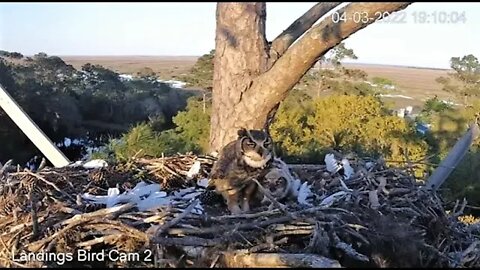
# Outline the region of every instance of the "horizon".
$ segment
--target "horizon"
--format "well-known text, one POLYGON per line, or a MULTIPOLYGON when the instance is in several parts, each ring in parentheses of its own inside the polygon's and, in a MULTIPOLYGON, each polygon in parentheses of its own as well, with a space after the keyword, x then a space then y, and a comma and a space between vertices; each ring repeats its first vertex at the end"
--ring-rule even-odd
MULTIPOLYGON (((106 3, 0 3, 0 49, 20 53, 31 56, 40 52, 63 57, 129 57, 198 57, 215 48, 215 2, 191 3, 106 3)), ((450 69, 450 58, 472 54, 480 58, 480 36, 475 34, 480 22, 480 5, 476 3, 427 3, 421 2, 412 4, 401 12, 405 13, 408 19, 405 23, 375 22, 344 40, 346 46, 354 50, 359 60, 346 59, 343 63, 415 67, 419 68, 450 69), (466 22, 454 24, 426 23, 414 23, 412 15, 416 12, 444 12, 448 14, 465 12, 466 22)), ((314 2, 287 3, 267 2, 266 38, 271 41, 301 15, 314 5, 314 2)), ((326 14, 326 18, 338 8, 326 14)))
MULTIPOLYGON (((85 58, 89 57, 94 58, 101 58, 103 57, 108 58, 108 57, 112 58, 119 57, 117 58, 140 57, 150 57, 154 58, 169 57, 173 58, 176 57, 183 57, 188 58, 193 57, 197 58, 203 55, 53 55, 61 58, 64 57, 80 57, 85 58)), ((416 66, 396 64, 369 63, 363 62, 348 62, 340 61, 345 65, 362 65, 385 66, 407 68, 429 69, 436 70, 452 70, 450 67, 448 68, 424 67, 422 66, 416 66)), ((32 57, 35 55, 23 55, 28 57, 32 57)))

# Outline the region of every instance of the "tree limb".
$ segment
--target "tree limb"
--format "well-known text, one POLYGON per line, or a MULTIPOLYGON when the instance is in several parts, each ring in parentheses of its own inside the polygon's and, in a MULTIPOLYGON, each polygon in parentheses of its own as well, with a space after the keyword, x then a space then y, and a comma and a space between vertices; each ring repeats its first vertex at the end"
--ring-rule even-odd
POLYGON ((339 14, 346 14, 346 21, 341 21, 335 24, 330 17, 326 18, 320 23, 312 28, 301 38, 287 50, 283 56, 278 59, 271 69, 259 76, 254 82, 251 88, 245 92, 243 101, 246 105, 254 100, 260 100, 263 104, 257 105, 267 108, 272 108, 276 103, 281 101, 285 98, 287 94, 301 78, 313 65, 318 58, 345 39, 359 30, 375 22, 376 17, 375 12, 387 12, 392 13, 406 8, 412 2, 378 3, 360 3, 353 3, 339 10, 339 14), (353 20, 353 13, 368 14, 369 21, 365 23, 361 22, 357 23, 353 20))
POLYGON ((302 35, 309 29, 313 26, 312 25, 324 15, 337 6, 341 4, 341 2, 322 2, 316 4, 311 8, 304 14, 296 20, 285 30, 278 36, 273 40, 271 46, 270 50, 271 64, 284 54, 290 46, 292 44, 302 35))

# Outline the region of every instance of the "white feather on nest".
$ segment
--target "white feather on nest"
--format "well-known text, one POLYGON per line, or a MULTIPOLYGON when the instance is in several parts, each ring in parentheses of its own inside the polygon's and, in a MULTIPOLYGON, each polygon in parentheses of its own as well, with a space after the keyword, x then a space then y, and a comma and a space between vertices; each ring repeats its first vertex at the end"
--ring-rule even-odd
POLYGON ((98 159, 93 159, 95 160, 91 160, 83 164, 83 167, 87 169, 92 169, 99 168, 108 167, 108 163, 104 160, 98 159))
POLYGON ((327 154, 324 160, 326 165, 327 171, 328 171, 332 174, 339 172, 343 167, 344 171, 342 176, 343 176, 345 180, 347 180, 351 178, 351 177, 354 173, 354 171, 349 162, 348 159, 344 158, 340 161, 336 160, 333 154, 327 154))
MULTIPOLYGON (((146 211, 153 210, 160 207, 176 204, 180 202, 191 201, 201 194, 202 192, 192 187, 180 190, 175 192, 171 195, 167 197, 167 193, 160 190, 160 184, 147 184, 142 181, 136 185, 133 189, 120 194, 119 188, 109 188, 106 196, 98 195, 92 195, 88 193, 83 193, 82 198, 94 204, 103 204, 108 208, 116 206, 120 204, 134 203, 139 210, 140 211, 146 211)), ((203 208, 199 203, 192 212, 198 214, 203 213, 203 208)))
POLYGON ((194 163, 187 173, 187 179, 189 180, 193 178, 200 172, 201 166, 201 162, 197 160, 194 163))

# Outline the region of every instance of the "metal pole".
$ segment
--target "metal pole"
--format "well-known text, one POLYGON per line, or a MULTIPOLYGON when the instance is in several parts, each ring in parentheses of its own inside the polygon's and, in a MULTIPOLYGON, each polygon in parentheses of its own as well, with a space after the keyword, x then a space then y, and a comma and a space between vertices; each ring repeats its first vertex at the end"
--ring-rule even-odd
POLYGON ((0 84, 0 106, 13 121, 43 154, 55 167, 62 167, 67 165, 71 162, 68 159, 56 146, 41 130, 23 110, 0 84))

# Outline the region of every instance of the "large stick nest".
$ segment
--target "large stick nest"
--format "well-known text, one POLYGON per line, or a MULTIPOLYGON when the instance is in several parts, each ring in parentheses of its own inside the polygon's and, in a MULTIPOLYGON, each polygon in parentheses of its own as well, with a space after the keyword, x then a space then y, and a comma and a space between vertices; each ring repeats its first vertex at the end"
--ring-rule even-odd
MULTIPOLYGON (((181 155, 158 159, 139 159, 102 168, 88 169, 82 167, 46 168, 38 172, 15 170, 0 170, 0 267, 36 266, 125 267, 184 267, 235 266, 238 255, 280 256, 290 254, 304 258, 315 256, 325 259, 325 266, 422 267, 480 267, 480 226, 458 222, 459 210, 446 211, 443 201, 438 195, 426 190, 405 171, 387 167, 381 162, 375 162, 367 169, 363 160, 351 161, 356 173, 351 179, 345 180, 339 175, 329 173, 324 166, 292 166, 283 178, 297 178, 309 184, 313 194, 307 204, 301 204, 297 196, 268 196, 273 203, 257 204, 250 213, 235 216, 229 215, 223 202, 213 192, 197 185, 198 180, 206 178, 215 159, 191 155, 181 155), (140 211, 135 203, 124 203, 109 207, 85 200, 82 194, 107 195, 108 189, 117 187, 120 193, 130 190, 142 181, 149 183, 158 183, 167 194, 189 194, 156 209, 140 211), (188 176, 188 170, 198 161, 202 166, 194 177, 188 176), (80 252, 92 254, 104 253, 105 257, 88 258, 80 257, 80 252), (126 260, 118 257, 119 252, 135 254, 126 260)), ((259 180, 266 188, 259 190, 271 195, 267 184, 259 180)), ((255 266, 255 262, 242 262, 244 266, 255 266)), ((284 265, 293 266, 284 260, 284 265)))

